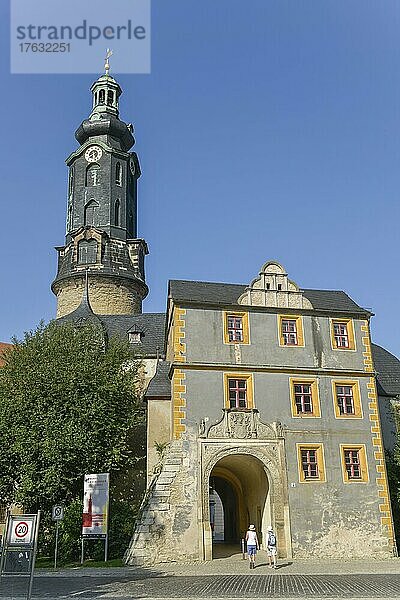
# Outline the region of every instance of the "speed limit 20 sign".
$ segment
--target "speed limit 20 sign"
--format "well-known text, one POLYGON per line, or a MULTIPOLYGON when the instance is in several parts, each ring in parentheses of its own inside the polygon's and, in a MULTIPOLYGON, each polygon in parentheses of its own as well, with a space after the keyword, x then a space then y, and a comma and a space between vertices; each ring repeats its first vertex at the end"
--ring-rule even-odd
POLYGON ((12 546, 27 545, 32 545, 33 541, 35 525, 35 516, 12 516, 10 526, 8 531, 9 537, 8 541, 8 545, 12 546))

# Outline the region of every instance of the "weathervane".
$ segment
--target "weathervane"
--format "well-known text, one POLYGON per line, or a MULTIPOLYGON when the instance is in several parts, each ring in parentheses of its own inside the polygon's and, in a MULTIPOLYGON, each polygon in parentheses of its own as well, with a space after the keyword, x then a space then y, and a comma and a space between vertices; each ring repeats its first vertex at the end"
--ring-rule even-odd
POLYGON ((112 56, 113 52, 113 51, 108 48, 107 48, 105 60, 105 64, 104 66, 106 75, 109 75, 110 66, 109 62, 109 58, 112 56))

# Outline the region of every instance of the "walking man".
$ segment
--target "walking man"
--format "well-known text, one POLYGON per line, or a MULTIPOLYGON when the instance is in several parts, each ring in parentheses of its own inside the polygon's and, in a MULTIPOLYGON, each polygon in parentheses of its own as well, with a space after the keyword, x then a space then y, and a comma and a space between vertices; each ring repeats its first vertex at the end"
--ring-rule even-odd
POLYGON ((267 547, 267 551, 269 563, 269 567, 276 569, 277 567, 276 556, 277 558, 277 543, 276 536, 271 525, 268 528, 267 547))
POLYGON ((249 568, 254 570, 255 566, 255 559, 256 553, 259 548, 259 544, 254 524, 250 524, 248 530, 246 534, 247 552, 249 560, 249 568))

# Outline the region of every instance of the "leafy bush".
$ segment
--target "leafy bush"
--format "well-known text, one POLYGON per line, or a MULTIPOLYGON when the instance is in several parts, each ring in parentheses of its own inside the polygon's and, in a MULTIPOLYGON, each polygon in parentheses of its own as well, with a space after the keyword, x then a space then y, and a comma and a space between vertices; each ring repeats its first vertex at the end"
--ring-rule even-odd
MULTIPOLYGON (((42 511, 39 543, 39 550, 42 556, 54 557, 55 525, 51 518, 52 505, 64 504, 65 516, 59 527, 59 558, 63 563, 80 560, 83 478, 86 473, 110 473, 110 491, 109 556, 114 559, 123 556, 133 530, 136 503, 143 493, 145 466, 145 435, 144 410, 140 394, 142 379, 141 362, 133 355, 128 342, 117 338, 108 339, 101 326, 91 323, 79 325, 54 321, 47 325, 41 324, 35 331, 26 333, 23 340, 13 340, 14 346, 4 357, 4 365, 0 371, 0 505, 18 504, 27 512, 42 511)), ((88 554, 103 559, 104 543, 96 541, 85 544, 88 554)))

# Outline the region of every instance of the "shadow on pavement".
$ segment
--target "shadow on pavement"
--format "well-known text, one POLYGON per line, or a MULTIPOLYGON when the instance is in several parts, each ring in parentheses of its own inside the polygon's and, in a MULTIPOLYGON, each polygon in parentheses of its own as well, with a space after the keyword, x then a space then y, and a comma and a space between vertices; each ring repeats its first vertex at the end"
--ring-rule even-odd
MULTIPOLYGON (((112 596, 114 592, 118 592, 118 588, 130 582, 136 582, 139 586, 141 581, 163 577, 166 581, 172 577, 153 568, 151 570, 143 567, 136 567, 131 570, 115 568, 115 573, 102 575, 101 571, 97 574, 94 569, 89 573, 85 573, 85 569, 67 571, 42 573, 34 578, 32 597, 53 600, 67 597, 98 598, 104 594, 112 596)), ((17 598, 26 598, 30 578, 18 576, 5 576, 0 578, 0 600, 13 600, 17 598)))
POLYGON ((227 558, 236 555, 241 555, 241 551, 240 547, 236 544, 234 545, 230 544, 226 544, 221 542, 222 543, 213 543, 213 560, 219 560, 217 559, 227 558))
MULTIPOLYGON (((276 569, 277 570, 287 567, 291 566, 294 563, 290 562, 282 562, 277 564, 276 569)), ((270 563, 266 562, 262 562, 260 563, 256 563, 256 568, 264 567, 268 567, 270 563)))

